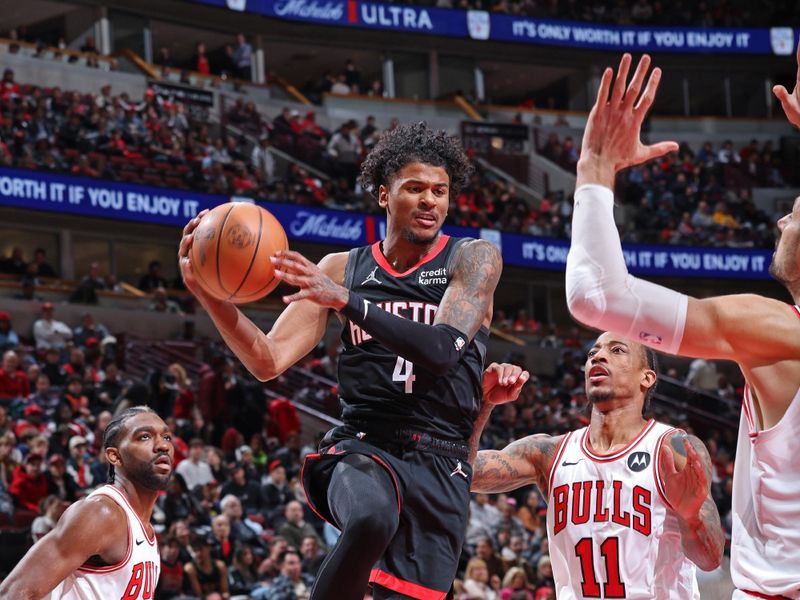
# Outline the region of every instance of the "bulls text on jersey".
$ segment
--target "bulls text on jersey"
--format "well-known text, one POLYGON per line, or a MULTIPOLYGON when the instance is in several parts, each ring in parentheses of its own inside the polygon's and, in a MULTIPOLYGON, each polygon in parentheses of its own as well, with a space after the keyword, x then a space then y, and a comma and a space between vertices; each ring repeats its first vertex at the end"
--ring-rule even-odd
MULTIPOLYGON (((373 303, 374 305, 396 316, 429 325, 433 324, 435 318, 438 305, 419 301, 386 301, 373 303)), ((351 339, 352 344, 357 346, 372 339, 372 336, 351 321, 348 321, 351 339)))
POLYGON ((133 565, 131 576, 125 591, 120 600, 151 600, 154 596, 155 584, 158 580, 158 572, 159 566, 151 561, 145 561, 133 565))
POLYGON ((591 522, 604 522, 609 521, 625 527, 631 528, 644 536, 649 536, 652 528, 651 491, 638 485, 633 487, 630 506, 622 506, 621 498, 624 482, 615 479, 609 486, 603 479, 593 481, 580 481, 561 485, 553 489, 552 494, 554 506, 554 535, 558 534, 569 524, 579 525, 591 522))

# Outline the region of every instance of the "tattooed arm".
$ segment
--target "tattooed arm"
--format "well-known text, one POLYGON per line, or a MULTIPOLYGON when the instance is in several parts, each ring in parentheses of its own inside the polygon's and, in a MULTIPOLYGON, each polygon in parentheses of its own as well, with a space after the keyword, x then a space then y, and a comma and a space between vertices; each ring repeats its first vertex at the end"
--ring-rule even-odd
POLYGON ((706 447, 698 438, 679 431, 672 435, 669 446, 663 444, 659 460, 662 479, 666 498, 678 518, 682 541, 682 548, 687 557, 703 570, 709 571, 719 567, 724 549, 725 537, 721 527, 719 513, 710 493, 712 463, 706 447))
POLYGON ((448 325, 466 334, 471 340, 482 325, 490 326, 493 304, 493 295, 502 271, 502 260, 499 250, 492 244, 484 240, 473 240, 464 243, 460 246, 455 257, 452 277, 437 312, 435 323, 448 325))

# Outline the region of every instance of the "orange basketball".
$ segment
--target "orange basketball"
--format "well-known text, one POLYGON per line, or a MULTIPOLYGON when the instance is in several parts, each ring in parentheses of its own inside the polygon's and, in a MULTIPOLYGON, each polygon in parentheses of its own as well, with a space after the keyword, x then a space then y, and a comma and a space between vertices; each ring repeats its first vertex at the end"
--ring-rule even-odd
POLYGON ((204 216, 195 231, 190 256, 195 277, 207 293, 218 299, 238 303, 253 302, 265 296, 275 288, 280 281, 275 277, 270 258, 276 251, 288 249, 288 241, 284 230, 279 221, 268 211, 252 203, 233 202, 217 206, 204 216))

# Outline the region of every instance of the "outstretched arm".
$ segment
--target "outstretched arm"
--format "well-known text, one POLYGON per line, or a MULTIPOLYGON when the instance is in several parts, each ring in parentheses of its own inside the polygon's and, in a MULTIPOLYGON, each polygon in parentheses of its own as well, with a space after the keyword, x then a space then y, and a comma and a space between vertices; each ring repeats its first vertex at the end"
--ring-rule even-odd
POLYGON ((482 324, 489 324, 493 294, 500 276, 502 264, 499 252, 493 245, 480 239, 462 244, 454 264, 452 277, 439 307, 434 325, 425 325, 388 313, 343 286, 332 283, 319 268, 296 252, 282 252, 272 259, 276 269, 276 275, 291 285, 299 287, 300 291, 284 298, 287 303, 307 300, 338 311, 367 332, 382 344, 404 358, 437 375, 444 375, 458 362, 482 324), (323 297, 317 292, 323 288, 327 293, 323 297))
POLYGON ((473 465, 473 477, 471 487, 472 492, 495 493, 510 491, 529 484, 536 484, 543 495, 548 493, 548 473, 560 438, 554 437, 544 434, 535 434, 511 443, 502 450, 482 450, 477 453, 477 457, 473 465))
POLYGON ((711 475, 712 463, 706 447, 697 437, 678 432, 671 436, 669 446, 663 445, 659 459, 659 467, 664 486, 665 497, 678 517, 683 550, 687 557, 703 570, 710 571, 718 567, 721 561, 724 549, 725 536, 721 526, 719 513, 711 495, 711 475))
MULTIPOLYGON (((699 300, 632 276, 628 273, 613 215, 613 188, 615 176, 620 170, 677 149, 677 144, 669 141, 647 147, 640 142, 641 125, 654 99, 661 72, 656 68, 644 84, 651 58, 644 55, 628 85, 627 80, 632 58, 626 54, 621 60, 617 77, 612 86, 613 74, 611 68, 604 71, 596 102, 588 118, 578 170, 571 249, 567 261, 566 289, 568 305, 573 316, 586 325, 638 340, 656 349, 670 353, 707 358, 733 359, 741 365, 751 380, 750 370, 763 365, 800 356, 800 321, 791 307, 774 300, 752 295, 725 296, 699 300)), ((778 421, 796 392, 800 365, 796 360, 794 372, 781 375, 786 384, 782 389, 754 380, 766 412, 765 423, 778 421)), ((775 380, 778 374, 772 373, 768 379, 775 380)))

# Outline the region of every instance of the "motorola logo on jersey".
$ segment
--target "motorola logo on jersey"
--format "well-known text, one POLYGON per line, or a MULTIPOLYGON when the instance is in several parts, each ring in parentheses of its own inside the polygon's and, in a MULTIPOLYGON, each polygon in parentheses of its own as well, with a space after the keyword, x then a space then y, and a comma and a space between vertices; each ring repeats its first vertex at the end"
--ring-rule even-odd
POLYGON ((627 505, 623 506, 623 486, 630 485, 618 480, 612 481, 610 485, 601 479, 594 481, 579 481, 558 486, 552 490, 554 525, 554 534, 561 532, 568 524, 579 525, 591 522, 611 522, 634 530, 644 536, 651 535, 652 511, 652 491, 638 485, 633 487, 627 505))
POLYGON ((650 463, 650 454, 647 452, 634 452, 627 458, 627 465, 630 470, 636 472, 642 471, 648 467, 650 463))
MULTIPOLYGON (((396 316, 428 325, 432 325, 434 321, 438 305, 424 302, 414 301, 385 301, 372 304, 396 316)), ((352 322, 348 322, 350 333, 350 338, 353 345, 359 345, 372 339, 372 336, 352 322)))

